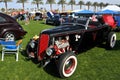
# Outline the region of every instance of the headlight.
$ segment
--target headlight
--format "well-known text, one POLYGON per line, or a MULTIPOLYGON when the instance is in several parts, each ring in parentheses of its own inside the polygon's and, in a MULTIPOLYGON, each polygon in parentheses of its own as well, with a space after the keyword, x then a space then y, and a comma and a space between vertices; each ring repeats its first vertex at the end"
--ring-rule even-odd
POLYGON ((46 54, 49 56, 51 56, 54 52, 54 48, 49 48, 46 50, 46 54))
POLYGON ((35 43, 34 42, 30 42, 31 49, 32 48, 36 47, 35 46, 35 43))

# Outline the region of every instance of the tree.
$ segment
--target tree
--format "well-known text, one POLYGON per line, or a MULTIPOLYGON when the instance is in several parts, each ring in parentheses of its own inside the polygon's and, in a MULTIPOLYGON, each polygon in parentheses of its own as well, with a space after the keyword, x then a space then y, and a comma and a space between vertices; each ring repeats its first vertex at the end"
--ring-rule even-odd
POLYGON ((4 2, 5 4, 5 8, 7 14, 8 12, 8 4, 6 3, 11 2, 13 1, 11 0, 0 0, 0 2, 4 2))
POLYGON ((87 2, 86 3, 87 7, 88 5, 88 10, 91 8, 89 7, 93 4, 89 1, 87 2))
POLYGON ((64 9, 63 8, 64 8, 64 4, 66 4, 66 0, 59 0, 58 4, 61 4, 62 7, 62 13, 64 9))
POLYGON ((96 2, 93 3, 94 9, 95 13, 98 5, 100 5, 96 2))
POLYGON ((120 7, 120 4, 118 4, 116 5, 120 7))
POLYGON ((109 6, 109 3, 105 3, 104 6, 105 8, 108 4, 109 6))
POLYGON ((5 12, 5 9, 3 8, 0 9, 2 10, 0 11, 5 12))
POLYGON ((29 1, 27 0, 17 0, 17 3, 22 3, 23 10, 24 10, 24 6, 25 2, 29 1))
POLYGON ((75 0, 69 0, 71 1, 67 4, 70 5, 71 5, 71 10, 73 10, 73 5, 75 5, 75 0))
POLYGON ((39 9, 39 4, 43 4, 43 1, 41 0, 33 0, 32 3, 35 4, 36 4, 38 11, 39 9))
POLYGON ((105 3, 101 2, 99 4, 101 10, 103 8, 104 4, 105 3))
POLYGON ((50 8, 52 12, 52 4, 55 4, 56 3, 55 0, 47 0, 46 3, 46 4, 50 4, 50 8))
POLYGON ((84 2, 81 0, 78 2, 78 5, 80 5, 80 9, 82 9, 82 5, 84 5, 84 2))

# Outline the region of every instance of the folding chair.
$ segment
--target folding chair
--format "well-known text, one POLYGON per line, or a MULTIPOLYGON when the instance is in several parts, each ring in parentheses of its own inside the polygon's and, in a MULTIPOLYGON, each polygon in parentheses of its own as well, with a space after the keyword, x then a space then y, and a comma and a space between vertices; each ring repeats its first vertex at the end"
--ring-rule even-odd
POLYGON ((4 41, 3 43, 5 44, 2 44, 2 59, 1 59, 3 62, 4 58, 4 54, 9 53, 7 54, 11 54, 11 53, 16 55, 16 61, 18 61, 18 55, 21 43, 22 43, 22 40, 19 40, 15 45, 14 43, 16 42, 11 42, 10 46, 8 43, 10 42, 6 42, 6 45, 4 41))

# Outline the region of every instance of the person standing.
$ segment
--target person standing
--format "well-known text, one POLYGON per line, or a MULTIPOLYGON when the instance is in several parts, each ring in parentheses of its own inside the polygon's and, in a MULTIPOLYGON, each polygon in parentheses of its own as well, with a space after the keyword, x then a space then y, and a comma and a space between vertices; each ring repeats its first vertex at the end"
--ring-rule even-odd
POLYGON ((28 13, 25 13, 24 15, 25 25, 28 25, 29 23, 29 18, 28 13))

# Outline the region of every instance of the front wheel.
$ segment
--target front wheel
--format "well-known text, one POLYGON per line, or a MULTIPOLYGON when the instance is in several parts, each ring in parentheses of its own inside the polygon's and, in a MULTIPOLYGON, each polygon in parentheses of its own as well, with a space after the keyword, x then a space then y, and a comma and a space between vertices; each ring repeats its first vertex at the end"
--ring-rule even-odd
POLYGON ((58 61, 58 71, 60 75, 60 77, 64 78, 69 77, 75 72, 77 65, 77 59, 74 53, 72 52, 65 52, 67 53, 63 53, 60 57, 58 61))
POLYGON ((36 58, 37 48, 37 44, 38 46, 37 40, 30 40, 27 45, 26 48, 26 52, 28 57, 31 58, 36 58))
POLYGON ((110 32, 108 35, 107 44, 108 48, 110 49, 114 48, 114 47, 116 43, 116 34, 114 32, 110 32))

